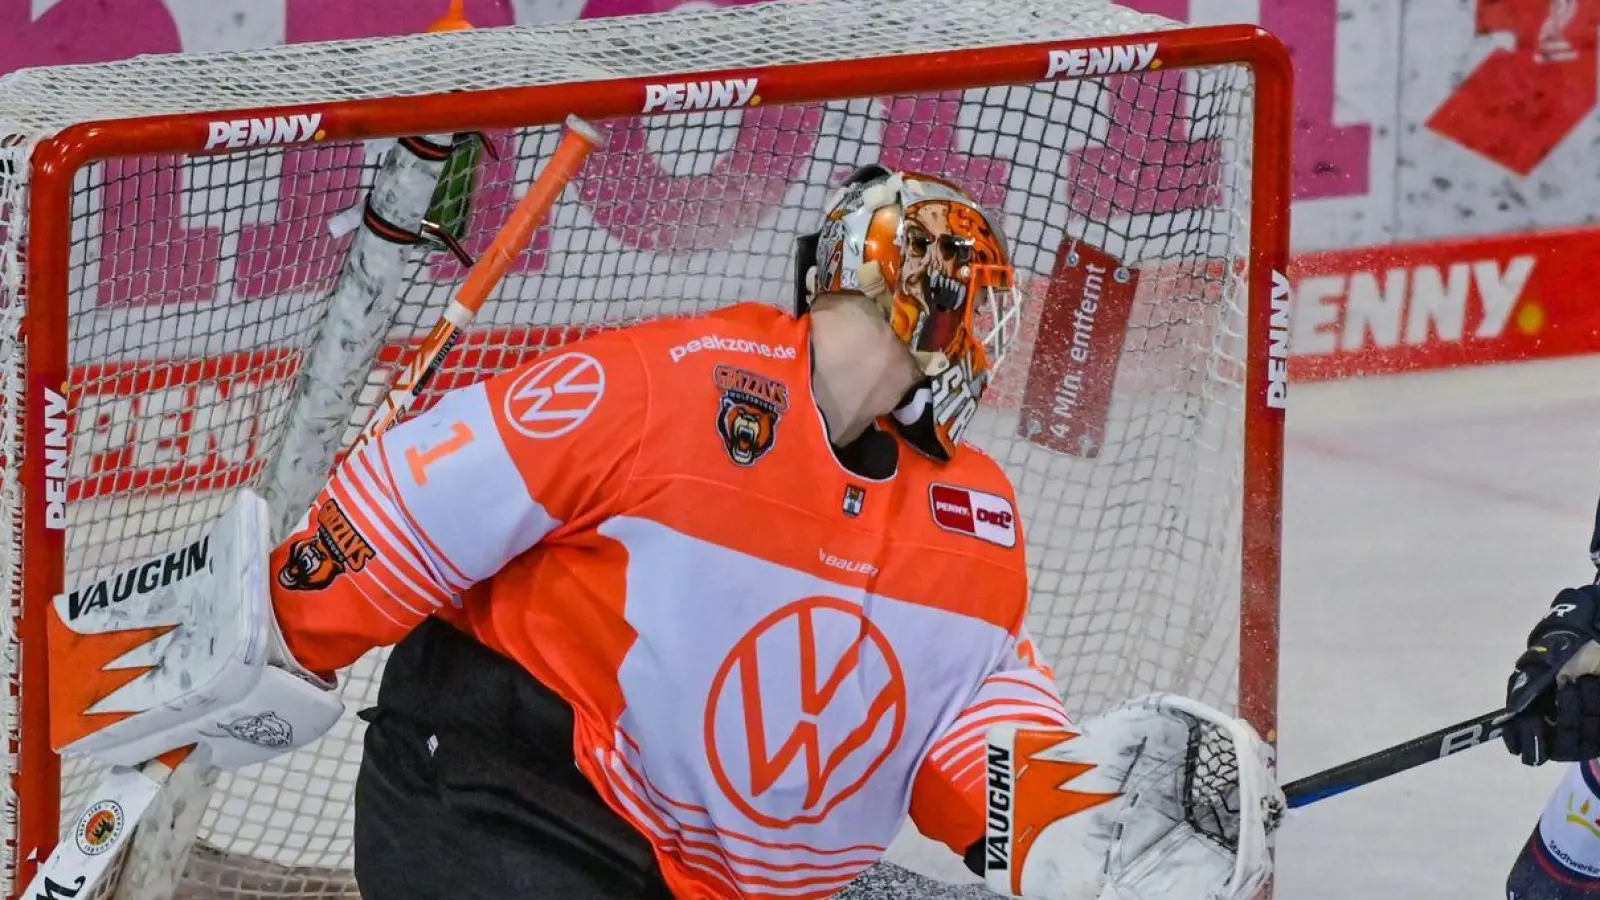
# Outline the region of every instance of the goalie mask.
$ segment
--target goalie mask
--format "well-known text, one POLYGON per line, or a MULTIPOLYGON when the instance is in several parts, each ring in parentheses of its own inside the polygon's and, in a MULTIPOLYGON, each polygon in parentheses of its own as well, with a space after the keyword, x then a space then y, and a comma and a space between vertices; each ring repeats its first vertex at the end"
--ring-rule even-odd
POLYGON ((797 313, 806 314, 814 297, 831 292, 861 293, 873 299, 914 355, 925 377, 902 401, 891 417, 903 437, 919 451, 944 462, 953 455, 984 391, 1012 341, 1021 307, 1003 234, 968 195, 951 183, 925 175, 892 172, 876 165, 859 169, 827 203, 822 230, 799 238, 797 253, 797 313))

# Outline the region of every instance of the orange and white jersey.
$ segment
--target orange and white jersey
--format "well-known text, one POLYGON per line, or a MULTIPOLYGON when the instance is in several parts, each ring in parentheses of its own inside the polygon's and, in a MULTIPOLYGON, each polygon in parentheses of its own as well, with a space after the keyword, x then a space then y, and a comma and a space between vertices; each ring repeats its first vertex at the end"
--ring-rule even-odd
POLYGON ((577 342, 480 384, 458 391, 344 461, 301 530, 274 553, 275 603, 291 651, 313 670, 342 668, 372 647, 395 642, 430 614, 446 618, 519 664, 574 707, 576 761, 609 806, 652 841, 667 882, 681 898, 829 896, 878 859, 909 814, 921 831, 962 853, 983 834, 984 732, 995 721, 1067 722, 1048 670, 1036 665, 1023 626, 1027 595, 1023 542, 1011 487, 1000 467, 974 449, 941 466, 901 446, 897 472, 879 481, 856 476, 836 462, 810 390, 809 321, 749 303, 706 317, 655 322, 577 342))

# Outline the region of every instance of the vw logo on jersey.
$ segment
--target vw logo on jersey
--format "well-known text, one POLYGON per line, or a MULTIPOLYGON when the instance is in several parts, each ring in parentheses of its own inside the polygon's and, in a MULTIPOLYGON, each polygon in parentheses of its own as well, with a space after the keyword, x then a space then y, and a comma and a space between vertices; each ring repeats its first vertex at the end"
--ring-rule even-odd
POLYGON ((504 399, 504 418, 520 433, 533 439, 548 439, 561 436, 578 427, 594 412, 603 396, 606 384, 604 368, 592 357, 580 352, 569 352, 538 363, 530 368, 514 381, 504 399))
POLYGON ((908 690, 905 675, 887 636, 853 604, 838 598, 814 596, 791 603, 766 616, 736 643, 720 667, 710 688, 705 721, 706 746, 713 775, 729 801, 753 822, 777 829, 823 821, 837 806, 860 791, 896 749, 905 731, 908 713, 908 690))

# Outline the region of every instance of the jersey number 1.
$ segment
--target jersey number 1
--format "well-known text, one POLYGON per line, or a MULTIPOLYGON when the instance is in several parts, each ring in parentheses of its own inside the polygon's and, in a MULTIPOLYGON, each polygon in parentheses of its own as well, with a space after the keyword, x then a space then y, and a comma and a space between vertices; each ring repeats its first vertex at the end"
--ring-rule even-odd
POLYGON ((427 472, 428 467, 452 455, 470 444, 474 438, 473 432, 465 422, 453 423, 451 436, 432 447, 426 448, 415 446, 407 448, 404 455, 410 469, 410 473, 416 485, 421 486, 426 485, 428 479, 427 472))

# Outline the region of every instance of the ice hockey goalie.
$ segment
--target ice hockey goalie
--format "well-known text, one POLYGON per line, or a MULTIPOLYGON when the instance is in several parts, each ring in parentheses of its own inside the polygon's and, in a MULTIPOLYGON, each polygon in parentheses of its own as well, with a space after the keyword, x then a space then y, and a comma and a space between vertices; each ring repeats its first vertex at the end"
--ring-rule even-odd
MULTIPOLYGON (((999 225, 957 187, 935 178, 865 167, 828 201, 819 231, 798 241, 796 311, 751 304, 601 333, 445 397, 344 460, 295 532, 232 589, 256 613, 233 619, 262 633, 268 667, 288 671, 287 689, 321 692, 338 671, 377 646, 394 645, 368 726, 356 798, 356 875, 367 900, 489 896, 718 899, 829 897, 878 860, 906 820, 959 855, 999 894, 1048 898, 1248 898, 1268 875, 1267 816, 1280 801, 1261 743, 1246 725, 1181 697, 1150 696, 1074 725, 1024 629, 1028 587, 1018 503, 1001 466, 960 440, 1018 322, 1019 295, 999 225)), ((241 734, 224 726, 252 713, 247 698, 145 731, 136 753, 160 752, 147 735, 219 745, 315 731, 326 717, 308 693, 309 716, 241 734)), ((135 752, 102 739, 91 749, 108 758, 135 752)))

